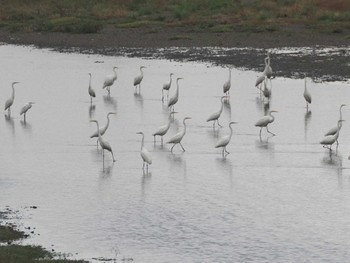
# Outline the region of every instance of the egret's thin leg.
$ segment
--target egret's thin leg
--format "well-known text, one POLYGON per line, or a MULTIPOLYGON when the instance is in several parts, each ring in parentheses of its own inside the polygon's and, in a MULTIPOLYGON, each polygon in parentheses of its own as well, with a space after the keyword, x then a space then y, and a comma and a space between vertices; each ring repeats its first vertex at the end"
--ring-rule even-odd
POLYGON ((163 136, 161 136, 161 145, 163 145, 163 136))
POLYGON ((184 152, 185 151, 184 147, 182 145, 180 141, 179 143, 182 148, 184 152))
POLYGON ((114 155, 112 151, 111 152, 113 160, 113 162, 117 161, 114 159, 114 155))
POLYGON ((224 126, 220 125, 219 120, 218 118, 217 121, 218 126, 222 127, 224 126))
POLYGON ((276 135, 268 130, 268 126, 266 126, 267 132, 273 135, 274 136, 276 135))
POLYGON ((227 151, 226 148, 227 147, 224 148, 226 153, 229 154, 231 153, 227 151))
POLYGON ((171 149, 171 152, 173 152, 173 149, 176 144, 174 144, 171 149))
POLYGON ((259 135, 261 138, 262 127, 261 127, 259 135))

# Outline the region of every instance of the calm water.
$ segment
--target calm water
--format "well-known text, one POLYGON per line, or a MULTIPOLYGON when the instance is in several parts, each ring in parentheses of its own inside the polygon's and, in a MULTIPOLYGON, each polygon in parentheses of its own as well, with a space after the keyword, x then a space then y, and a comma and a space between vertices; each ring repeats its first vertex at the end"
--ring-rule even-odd
MULTIPOLYGON (((201 63, 185 63, 157 60, 58 53, 26 47, 4 46, 0 47, 1 105, 10 97, 12 81, 19 81, 10 120, 5 114, 0 122, 1 138, 0 207, 8 206, 21 211, 23 225, 35 227, 36 234, 25 243, 40 244, 57 251, 71 253, 77 258, 115 258, 131 258, 136 262, 345 262, 349 259, 350 203, 350 142, 349 123, 344 122, 337 154, 330 155, 319 143, 326 131, 335 125, 339 117, 339 105, 349 103, 343 110, 343 118, 350 121, 350 88, 348 83, 314 83, 309 78, 307 84, 314 100, 307 114, 303 96, 304 80, 279 78, 273 80, 271 109, 278 110, 275 121, 269 129, 278 135, 271 138, 264 129, 260 140, 259 129, 253 125, 264 113, 264 105, 254 84, 259 73, 233 69, 231 95, 220 119, 223 128, 213 130, 212 124, 205 122, 208 116, 219 109, 222 86, 228 77, 228 69, 201 63), (183 140, 184 154, 177 145, 171 155, 169 145, 153 144, 152 132, 167 122, 168 110, 161 102, 161 86, 168 81, 170 71, 183 79, 180 83, 180 98, 175 107, 176 115, 165 141, 182 126, 182 120, 186 115, 193 118, 187 122, 187 133, 183 140), (89 120, 94 118, 105 124, 106 114, 111 111, 116 112, 104 137, 110 142, 117 160, 113 165, 110 155, 106 153, 104 163, 95 139, 88 138, 97 128, 89 120), (228 134, 228 121, 236 121, 233 137, 227 149, 232 153, 223 159, 220 149, 213 148, 219 136, 228 134), (145 133, 145 145, 153 155, 153 163, 147 175, 142 172, 142 162, 139 152, 141 140, 138 130, 145 133), (111 73, 113 66, 119 66, 117 83, 111 88, 111 96, 101 89, 104 76, 111 73), (132 83, 141 65, 146 66, 140 95, 135 95, 132 83), (37 102, 28 112, 26 124, 19 115, 20 108, 28 101, 37 102), (89 71, 92 73, 92 84, 97 94, 92 106, 87 92, 89 71), (39 209, 28 209, 35 204, 39 209)), ((174 81, 170 93, 175 93, 174 81)))

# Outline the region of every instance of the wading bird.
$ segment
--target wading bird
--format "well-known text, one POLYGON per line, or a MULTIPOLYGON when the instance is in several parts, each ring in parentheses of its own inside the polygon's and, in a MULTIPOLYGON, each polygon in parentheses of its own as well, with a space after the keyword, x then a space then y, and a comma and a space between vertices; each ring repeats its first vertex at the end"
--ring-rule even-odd
POLYGON ((265 61, 265 67, 263 73, 263 75, 266 75, 269 80, 272 76, 272 69, 270 65, 270 55, 268 51, 267 56, 264 61, 265 61))
MULTIPOLYGON (((102 136, 104 135, 109 126, 110 122, 109 116, 113 114, 117 114, 114 112, 109 112, 107 115, 107 122, 104 127, 101 128, 91 135, 90 138, 98 138, 100 133, 101 137, 102 136)), ((99 139, 97 140, 97 144, 98 146, 99 139)))
POLYGON ((261 132, 263 127, 266 127, 267 132, 275 136, 275 134, 269 131, 268 128, 268 124, 273 122, 275 118, 272 114, 274 112, 279 112, 271 109, 268 114, 269 115, 264 116, 255 123, 255 126, 261 128, 259 134, 261 138, 261 132))
POLYGON ((265 79, 266 75, 262 74, 264 75, 259 76, 256 81, 255 86, 257 88, 261 91, 262 91, 261 89, 261 85, 262 83, 265 79))
POLYGON ((181 141, 186 133, 186 125, 185 121, 188 119, 191 119, 191 117, 185 117, 183 120, 183 126, 184 124, 183 130, 174 135, 167 143, 171 143, 174 144, 171 149, 171 152, 173 152, 173 149, 176 144, 179 144, 184 152, 185 150, 183 146, 182 147, 181 141))
POLYGON ((11 109, 10 109, 13 104, 15 96, 15 90, 14 85, 20 82, 13 82, 12 85, 12 92, 11 96, 5 103, 5 107, 4 109, 5 111, 8 110, 8 115, 10 115, 11 111, 11 109))
MULTIPOLYGON (((337 131, 339 128, 338 124, 337 126, 336 126, 332 128, 326 133, 325 132, 325 136, 334 135, 335 135, 337 131)), ((340 108, 339 109, 340 114, 339 119, 340 120, 342 120, 342 107, 346 106, 346 104, 341 104, 340 108)), ((342 126, 342 121, 340 124, 340 129, 342 126)))
POLYGON ((110 87, 113 85, 117 78, 117 74, 116 69, 119 67, 114 66, 113 68, 113 72, 115 73, 106 76, 104 81, 102 89, 106 88, 108 92, 109 95, 110 93, 110 87))
POLYGON ((322 143, 324 148, 328 148, 331 152, 332 150, 331 148, 334 143, 337 142, 337 148, 338 146, 338 139, 339 135, 342 125, 341 123, 346 120, 339 120, 338 123, 338 128, 335 134, 334 135, 330 135, 323 138, 320 142, 321 145, 322 143))
POLYGON ((307 112, 308 110, 308 105, 311 104, 312 99, 311 96, 310 92, 307 89, 306 81, 306 77, 305 75, 304 84, 304 91, 303 95, 306 102, 307 112))
POLYGON ((229 76, 228 80, 224 83, 223 88, 223 93, 227 96, 229 96, 229 92, 231 87, 231 70, 229 67, 229 76))
POLYGON ((170 98, 170 100, 168 102, 168 108, 173 111, 174 111, 174 105, 178 102, 179 96, 179 80, 184 79, 182 78, 177 78, 176 80, 177 88, 174 96, 170 98))
POLYGON ((267 87, 267 76, 265 76, 265 78, 263 82, 264 88, 262 91, 262 92, 264 96, 268 101, 269 102, 271 98, 272 90, 267 87))
POLYGON ((134 81, 135 93, 137 89, 137 85, 139 89, 139 93, 140 91, 141 83, 143 79, 143 68, 147 68, 145 66, 141 66, 140 69, 141 74, 138 76, 134 78, 134 81))
POLYGON ((170 78, 169 82, 164 84, 162 88, 162 103, 164 100, 164 90, 168 91, 167 92, 167 100, 169 97, 169 90, 171 86, 172 82, 172 76, 175 74, 171 73, 170 74, 170 78))
POLYGON ((114 155, 112 149, 112 148, 108 142, 104 139, 103 138, 100 133, 99 130, 100 130, 99 128, 99 124, 97 120, 90 120, 90 122, 95 122, 97 126, 98 136, 98 140, 101 146, 103 154, 103 162, 104 160, 104 150, 106 150, 110 152, 112 156, 113 162, 115 162, 114 155))
POLYGON ((33 102, 29 102, 25 104, 22 108, 20 112, 20 115, 24 114, 24 122, 26 122, 26 115, 27 111, 31 108, 33 104, 36 104, 33 102))
POLYGON ((88 92, 90 96, 90 100, 91 98, 90 102, 92 105, 92 98, 95 98, 96 96, 95 91, 92 89, 91 84, 91 73, 88 73, 90 77, 89 78, 89 83, 88 92))
POLYGON ((223 156, 225 156, 225 153, 228 154, 230 153, 226 150, 226 147, 229 143, 231 139, 233 132, 232 125, 238 123, 236 122, 230 122, 229 125, 230 130, 230 134, 222 137, 220 138, 215 146, 215 148, 219 148, 221 147, 223 148, 222 153, 223 156))
POLYGON ((226 96, 222 96, 221 99, 221 106, 220 110, 212 114, 208 117, 207 122, 211 121, 215 121, 213 123, 213 129, 215 126, 215 122, 217 122, 218 126, 222 127, 219 122, 219 119, 223 110, 224 102, 224 98, 225 100, 226 96))
POLYGON ((168 123, 165 125, 158 127, 158 129, 152 134, 154 137, 154 143, 156 143, 156 136, 161 136, 161 144, 163 144, 163 137, 168 131, 170 127, 172 120, 172 114, 178 113, 176 112, 171 112, 169 115, 168 123))
POLYGON ((152 157, 150 153, 144 146, 144 133, 142 132, 137 132, 137 134, 141 134, 142 135, 142 139, 141 146, 140 154, 143 160, 143 171, 145 168, 146 165, 147 171, 148 174, 148 166, 152 164, 152 157))

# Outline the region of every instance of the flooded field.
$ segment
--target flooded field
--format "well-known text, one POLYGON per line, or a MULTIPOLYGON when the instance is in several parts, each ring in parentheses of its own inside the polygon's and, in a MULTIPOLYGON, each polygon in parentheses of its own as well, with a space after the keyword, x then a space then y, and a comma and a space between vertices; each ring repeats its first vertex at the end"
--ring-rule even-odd
MULTIPOLYGON (((260 72, 232 69, 230 97, 226 100, 219 120, 223 128, 214 127, 206 119, 221 108, 222 86, 228 78, 228 69, 206 63, 187 62, 54 52, 26 47, 2 45, 0 49, 1 91, 0 104, 4 106, 11 93, 11 83, 17 81, 11 115, 4 111, 0 127, 1 132, 0 207, 8 206, 23 212, 22 225, 34 228, 36 234, 26 241, 92 261, 117 258, 142 262, 260 262, 345 262, 349 259, 350 232, 350 179, 349 82, 330 82, 316 83, 307 77, 307 87, 313 98, 308 112, 303 96, 305 79, 274 78, 268 85, 272 85, 272 96, 269 106, 254 86, 260 72), (169 79, 169 73, 174 73, 170 96, 174 95, 176 88, 176 78, 181 77, 179 84, 179 99, 175 107, 176 114, 162 146, 159 137, 154 144, 152 135, 158 127, 168 122, 169 111, 166 100, 162 103, 162 87, 169 79), (111 144, 116 162, 112 161, 110 153, 106 152, 103 161, 101 148, 96 147, 96 138, 89 139, 96 130, 96 124, 89 121, 96 118, 103 127, 108 112, 116 112, 110 118, 110 125, 103 137, 111 144), (338 150, 331 153, 319 143, 327 131, 336 125, 339 118, 339 108, 342 103, 349 104, 342 109, 344 122, 340 133, 338 150), (265 113, 266 107, 278 111, 268 129, 277 136, 267 133, 254 125, 265 113), (143 171, 140 153, 141 141, 140 130, 145 134, 145 146, 151 154, 153 161, 148 171, 143 171), (188 116, 186 133, 182 141, 185 152, 177 144, 171 154, 171 145, 165 143, 179 130, 183 130, 183 118, 188 116), (229 134, 228 123, 234 121, 232 138, 226 149, 230 152, 225 158, 215 146, 220 137, 229 134), (110 97, 102 86, 105 76, 111 74, 113 66, 117 66, 117 80, 111 88, 110 97), (133 85, 134 77, 140 74, 139 66, 146 66, 140 92, 136 94, 133 85), (22 106, 29 101, 36 102, 27 114, 25 123, 19 113, 22 106), (96 93, 91 105, 88 93, 89 77, 88 73, 92 74, 92 86, 96 93), (27 209, 34 205, 38 209, 27 209)), ((278 65, 271 60, 272 68, 278 70, 278 65)))

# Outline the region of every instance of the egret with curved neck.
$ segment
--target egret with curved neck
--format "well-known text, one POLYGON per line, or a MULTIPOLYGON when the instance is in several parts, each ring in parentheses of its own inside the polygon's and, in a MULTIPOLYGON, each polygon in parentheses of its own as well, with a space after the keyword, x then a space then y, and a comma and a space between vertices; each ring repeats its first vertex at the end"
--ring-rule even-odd
POLYGON ((92 98, 95 98, 96 97, 96 93, 95 92, 92 88, 91 84, 91 80, 92 76, 91 73, 88 73, 89 77, 89 84, 88 91, 90 98, 90 102, 92 105, 92 98))
POLYGON ((311 94, 307 89, 306 81, 307 82, 306 76, 305 75, 304 84, 304 91, 303 95, 306 102, 307 112, 308 110, 308 105, 311 104, 312 101, 311 94))
POLYGON ((338 126, 338 128, 335 134, 334 135, 330 135, 323 138, 320 142, 321 145, 322 143, 324 148, 328 148, 331 152, 332 150, 332 148, 331 148, 334 143, 337 142, 337 149, 338 147, 338 139, 340 131, 342 126, 342 122, 346 120, 338 120, 337 128, 338 126))
POLYGON ((233 132, 232 125, 238 123, 236 122, 230 122, 229 125, 230 130, 230 134, 222 137, 220 138, 215 146, 215 148, 219 148, 221 147, 223 148, 222 153, 223 156, 225 156, 225 153, 228 154, 230 153, 226 150, 226 148, 230 141, 232 137, 233 132))
POLYGON ((172 76, 175 74, 171 73, 170 74, 170 78, 169 82, 164 84, 162 90, 162 102, 164 102, 164 90, 168 91, 167 92, 167 100, 169 97, 169 90, 171 86, 172 82, 172 76))
POLYGON ((143 66, 141 66, 140 69, 140 73, 142 73, 138 76, 134 78, 134 82, 135 92, 137 91, 137 86, 139 89, 139 93, 140 91, 141 83, 143 79, 143 69, 147 67, 143 66))
POLYGON ((229 92, 231 87, 231 68, 229 68, 229 76, 228 80, 224 83, 223 88, 223 93, 227 96, 229 96, 229 92))
POLYGON ((219 122, 219 119, 223 110, 224 104, 224 100, 226 97, 227 96, 222 96, 221 99, 221 106, 220 110, 212 114, 208 117, 207 122, 211 121, 215 121, 213 123, 213 129, 215 126, 216 121, 218 125, 218 126, 222 127, 219 122))
MULTIPOLYGON (((335 135, 338 129, 339 129, 338 126, 339 128, 338 124, 339 125, 337 122, 337 126, 334 127, 329 130, 325 135, 325 136, 334 135, 335 135)), ((342 120, 342 107, 346 106, 346 104, 341 104, 340 108, 339 109, 339 120, 342 120)), ((340 129, 342 126, 342 122, 340 122, 340 129)))
POLYGON ((12 85, 12 92, 11 96, 5 103, 5 107, 4 109, 5 111, 8 110, 8 115, 10 116, 11 111, 11 107, 13 104, 15 97, 15 84, 20 83, 18 82, 13 82, 12 85))
POLYGON ((143 171, 145 168, 146 165, 147 171, 148 174, 148 166, 152 164, 152 157, 149 151, 145 148, 144 143, 144 133, 142 132, 137 132, 137 134, 141 134, 142 135, 142 139, 141 146, 140 154, 143 160, 143 171))
POLYGON ((255 126, 261 128, 259 134, 261 138, 262 127, 266 127, 267 132, 275 136, 275 134, 269 131, 268 128, 268 124, 272 123, 275 119, 275 117, 271 114, 279 111, 274 110, 270 110, 268 114, 269 115, 264 116, 255 123, 255 126))
POLYGON ((174 96, 170 98, 170 100, 168 102, 168 108, 173 111, 174 111, 174 105, 178 102, 179 96, 179 80, 184 79, 182 78, 177 78, 176 80, 177 88, 174 96))
POLYGON ((110 93, 110 88, 114 83, 117 79, 117 73, 116 69, 119 67, 114 66, 113 69, 113 74, 109 75, 106 76, 104 81, 102 89, 106 88, 108 92, 109 95, 110 93))
POLYGON ((161 126, 152 134, 154 137, 154 143, 156 143, 156 136, 161 136, 161 144, 163 144, 163 137, 168 131, 170 127, 172 120, 172 114, 178 113, 176 112, 172 112, 169 114, 168 123, 165 125, 161 126))
POLYGON ((103 162, 104 160, 104 150, 106 150, 110 152, 112 156, 113 162, 115 162, 114 156, 112 148, 108 142, 108 141, 104 140, 99 131, 100 130, 99 128, 99 124, 97 120, 90 120, 90 122, 95 122, 97 126, 98 136, 98 140, 101 146, 103 154, 103 162))
POLYGON ((183 120, 183 130, 174 135, 167 143, 172 143, 173 145, 171 149, 171 152, 173 152, 173 149, 176 144, 179 144, 184 152, 185 150, 183 146, 182 146, 181 142, 186 133, 186 125, 185 121, 188 119, 191 119, 191 117, 185 117, 183 120))
POLYGON ((24 117, 24 124, 26 121, 26 115, 27 111, 31 108, 33 104, 36 104, 33 102, 29 102, 25 104, 22 108, 20 112, 20 115, 22 115, 23 113, 24 117))
MULTIPOLYGON (((113 114, 117 114, 114 112, 109 112, 107 115, 107 121, 104 127, 102 127, 99 129, 94 133, 90 136, 90 138, 94 138, 99 137, 98 135, 99 133, 102 137, 104 135, 109 126, 110 122, 109 116, 113 114)), ((100 140, 97 140, 97 146, 99 141, 100 140)))

